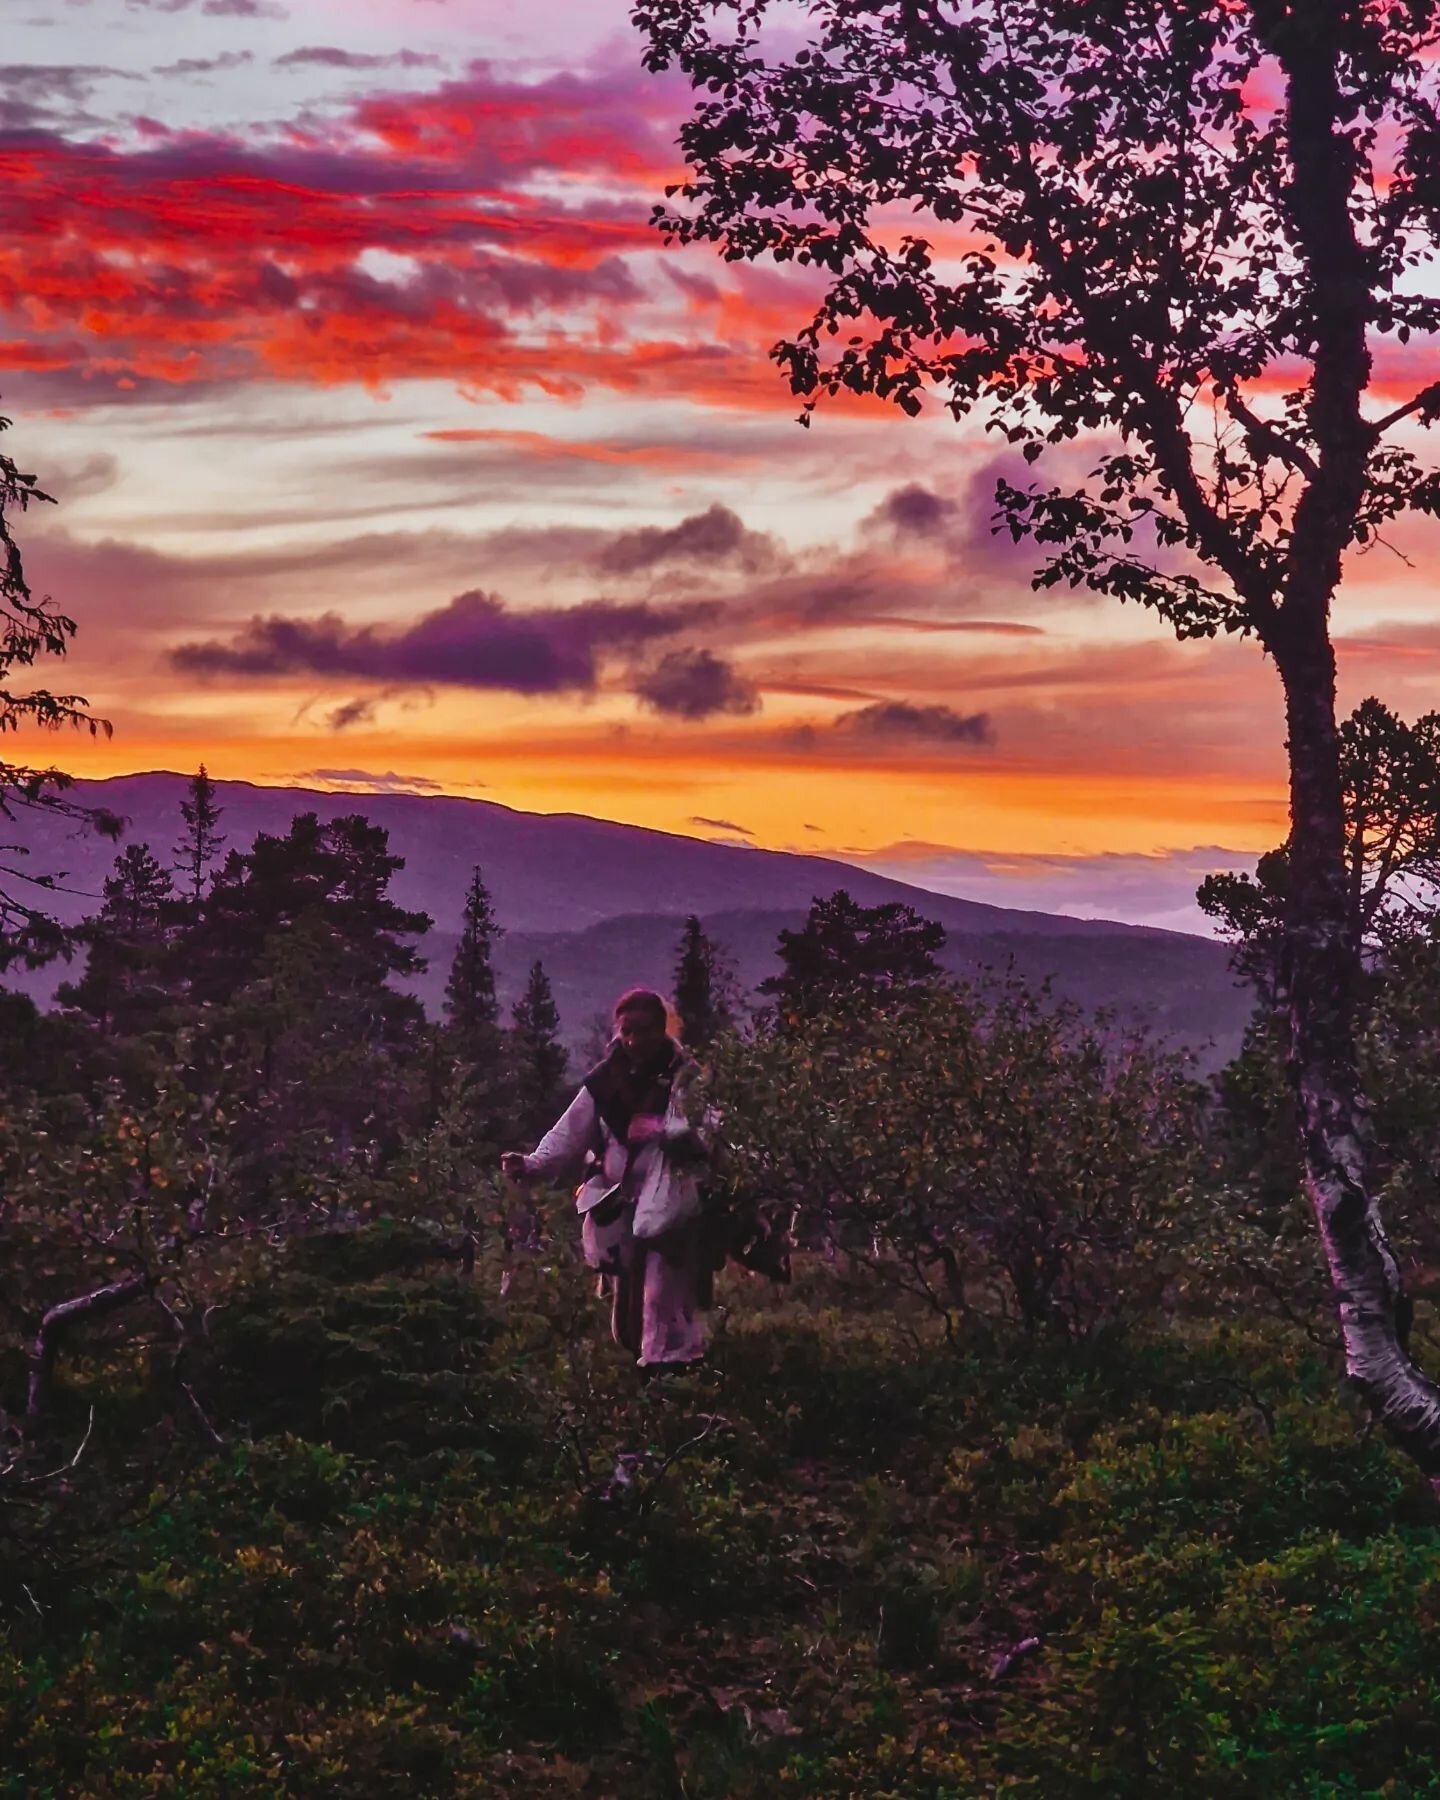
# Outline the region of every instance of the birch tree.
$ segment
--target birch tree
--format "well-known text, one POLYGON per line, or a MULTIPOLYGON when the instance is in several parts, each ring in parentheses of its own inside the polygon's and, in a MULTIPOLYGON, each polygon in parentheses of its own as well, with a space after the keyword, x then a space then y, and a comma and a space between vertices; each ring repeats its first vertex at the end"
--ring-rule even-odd
POLYGON ((714 243, 727 258, 799 262, 818 274, 820 302, 772 352, 805 409, 845 392, 879 396, 913 415, 932 402, 1001 434, 1037 467, 1034 481, 997 485, 997 516, 1013 537, 1037 546, 1037 587, 1078 586, 1155 610, 1181 638, 1247 637, 1271 658, 1283 689, 1292 805, 1279 1011, 1302 1128, 1305 1178, 1332 1280, 1350 1375, 1397 1440, 1432 1477, 1440 1477, 1440 1392, 1411 1362, 1396 1331, 1400 1276, 1375 1204, 1372 1153, 1357 1064, 1355 1012, 1361 965, 1351 921, 1330 617, 1348 558, 1412 513, 1440 513, 1440 476, 1417 450, 1440 411, 1440 383, 1419 381, 1397 396, 1406 344, 1440 327, 1433 262, 1440 219, 1440 68, 1434 0, 815 0, 802 12, 777 0, 639 0, 635 12, 651 70, 680 69, 698 95, 680 138, 689 173, 657 216, 671 240, 714 243), (1044 481, 1046 449, 1071 442, 1096 445, 1088 480, 1044 481))

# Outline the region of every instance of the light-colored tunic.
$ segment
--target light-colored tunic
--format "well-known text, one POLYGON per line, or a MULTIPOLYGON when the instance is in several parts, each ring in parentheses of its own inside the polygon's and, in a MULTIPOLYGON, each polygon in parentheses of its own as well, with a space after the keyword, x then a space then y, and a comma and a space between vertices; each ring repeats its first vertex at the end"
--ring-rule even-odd
POLYGON ((696 1362, 705 1352, 705 1327, 700 1296, 706 1273, 702 1235, 702 1204, 694 1166, 698 1136, 683 1111, 683 1080, 676 1076, 659 1138, 631 1150, 604 1120, 589 1089, 582 1086, 570 1106, 525 1161, 528 1174, 561 1179, 576 1172, 588 1152, 599 1164, 576 1193, 586 1263, 599 1274, 601 1287, 612 1301, 612 1336, 645 1367, 696 1362), (691 1155, 677 1155, 682 1143, 691 1155))

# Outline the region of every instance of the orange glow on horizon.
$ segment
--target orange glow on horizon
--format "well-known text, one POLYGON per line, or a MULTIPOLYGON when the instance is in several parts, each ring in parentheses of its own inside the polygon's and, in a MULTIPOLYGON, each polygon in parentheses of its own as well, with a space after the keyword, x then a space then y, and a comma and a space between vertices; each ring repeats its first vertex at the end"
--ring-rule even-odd
MULTIPOLYGON (((359 781, 317 778, 317 770, 347 768, 438 784, 438 791, 540 813, 572 813, 694 837, 706 836, 692 823, 696 814, 738 820, 758 847, 815 853, 872 853, 904 840, 996 854, 1152 854, 1210 844, 1259 854, 1285 834, 1285 793, 1261 771, 1253 776, 1167 770, 1069 771, 993 763, 866 765, 780 757, 731 763, 669 747, 659 754, 614 743, 578 756, 574 745, 516 747, 486 740, 444 745, 397 734, 376 733, 350 739, 260 735, 219 736, 200 752, 212 777, 271 786, 368 791, 359 781)), ((56 759, 76 777, 95 779, 158 770, 188 772, 200 760, 193 738, 122 735, 113 740, 74 740, 56 759)))

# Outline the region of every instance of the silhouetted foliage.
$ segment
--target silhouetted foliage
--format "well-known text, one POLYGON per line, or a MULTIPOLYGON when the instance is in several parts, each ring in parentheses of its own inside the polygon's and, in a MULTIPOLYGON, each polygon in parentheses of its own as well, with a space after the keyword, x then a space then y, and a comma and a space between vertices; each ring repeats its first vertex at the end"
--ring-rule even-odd
POLYGON ((561 1100, 567 1065, 567 1055, 559 1040, 559 1017, 550 984, 542 963, 537 960, 531 967, 524 992, 514 1005, 508 1037, 509 1077, 516 1128, 521 1138, 532 1142, 552 1123, 561 1100))
POLYGON ((491 897, 478 867, 474 869, 464 903, 461 934, 445 991, 445 1019, 455 1054, 472 1069, 489 1077, 499 1057, 499 1014, 493 965, 493 949, 500 930, 495 920, 491 897))
POLYGON ((705 1050, 721 1033, 734 1028, 733 981, 725 954, 709 939, 697 915, 687 917, 678 953, 673 986, 673 1003, 681 1024, 683 1041, 692 1050, 705 1050))
POLYGON ((802 931, 781 930, 778 951, 783 971, 760 984, 759 992, 774 997, 776 1011, 782 1021, 817 1016, 860 1000, 893 1003, 919 991, 942 974, 935 954, 945 945, 945 929, 902 903, 889 902, 872 907, 861 906, 843 889, 825 899, 814 899, 802 931))
MULTIPOLYGON (((18 671, 31 669, 43 657, 63 657, 76 630, 75 621, 32 593, 26 577, 22 554, 14 533, 16 519, 31 506, 51 501, 32 474, 23 472, 9 456, 0 452, 0 737, 28 726, 56 729, 64 725, 110 736, 110 724, 89 714, 83 697, 40 688, 24 690, 13 685, 18 671)), ((31 968, 50 959, 66 947, 66 935, 44 908, 43 894, 64 884, 64 873, 30 868, 23 847, 0 843, 0 973, 17 962, 31 968)), ((58 812, 110 837, 119 836, 120 822, 107 809, 81 806, 65 796, 71 779, 56 768, 0 758, 0 818, 11 820, 28 809, 58 812)), ((11 427, 11 420, 0 416, 0 434, 11 427)))
POLYGON ((88 1016, 100 1032, 114 1036, 137 1036, 154 1029, 176 998, 175 948, 180 926, 180 907, 169 873, 161 867, 146 844, 132 842, 121 853, 103 887, 101 911, 76 934, 89 948, 84 975, 78 982, 63 984, 58 993, 60 1003, 88 1016))
MULTIPOLYGON (((1344 796, 1349 926, 1358 954, 1382 962, 1388 947, 1425 927, 1440 892, 1440 714, 1425 714, 1411 726, 1371 696, 1339 727, 1340 765, 1344 796)), ((1208 876, 1196 893, 1201 909, 1214 918, 1236 946, 1236 967, 1272 1002, 1282 985, 1286 906, 1289 892, 1289 858, 1284 845, 1261 858, 1254 876, 1228 873, 1208 876)))
POLYGON ((211 869, 226 838, 216 829, 223 810, 215 804, 216 790, 203 761, 189 783, 187 797, 180 802, 185 832, 174 847, 175 863, 171 866, 181 878, 181 891, 194 910, 204 897, 210 879, 211 869))
POLYGON ((227 1001, 256 974, 273 939, 293 929, 307 913, 323 916, 325 927, 345 948, 357 975, 368 979, 381 1010, 401 1008, 402 997, 395 994, 393 1006, 384 1000, 386 977, 414 973, 424 964, 410 940, 426 931, 431 923, 426 914, 401 908, 388 894, 389 883, 404 861, 389 852, 387 832, 359 815, 346 815, 321 824, 313 813, 296 816, 286 837, 260 833, 248 851, 231 850, 214 879, 190 948, 192 989, 198 1000, 227 1001))

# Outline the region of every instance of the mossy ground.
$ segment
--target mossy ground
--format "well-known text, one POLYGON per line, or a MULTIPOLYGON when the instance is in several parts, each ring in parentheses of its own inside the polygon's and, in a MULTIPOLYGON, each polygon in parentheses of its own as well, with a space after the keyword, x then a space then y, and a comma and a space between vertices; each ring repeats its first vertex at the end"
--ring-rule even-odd
POLYGON ((983 1796, 1407 1796, 1440 1793, 1440 1530, 1427 1489, 1338 1395, 1335 1372, 1280 1328, 1200 1325, 1108 1335, 1084 1345, 945 1337, 904 1303, 856 1296, 823 1263, 802 1258, 792 1290, 731 1274, 708 1368, 645 1386, 609 1342, 584 1274, 565 1257, 481 1271, 473 1286, 446 1269, 395 1276, 311 1254, 216 1314, 202 1391, 229 1447, 212 1453, 156 1402, 162 1367, 96 1358, 67 1368, 60 1423, 73 1443, 93 1404, 96 1431, 64 1491, 23 1495, 0 1567, 0 1796, 77 1797, 625 1796, 637 1800, 969 1800, 983 1796))

